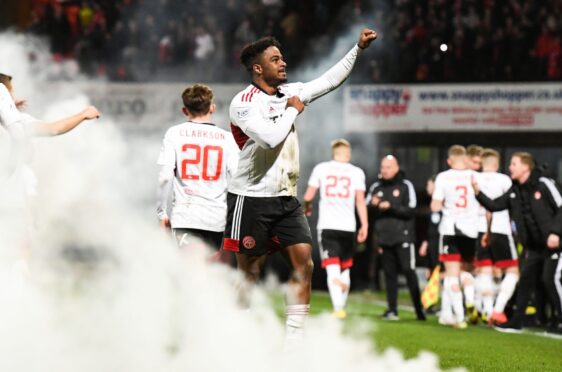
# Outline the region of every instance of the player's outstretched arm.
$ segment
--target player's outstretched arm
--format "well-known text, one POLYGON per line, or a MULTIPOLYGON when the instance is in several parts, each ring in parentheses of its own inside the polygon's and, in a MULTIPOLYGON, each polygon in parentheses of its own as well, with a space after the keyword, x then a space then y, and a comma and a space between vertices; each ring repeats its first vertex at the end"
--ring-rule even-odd
POLYGON ((507 209, 509 209, 510 205, 510 194, 513 192, 510 190, 502 195, 494 199, 491 199, 481 191, 476 194, 476 198, 479 203, 487 210, 491 212, 495 212, 507 209))
POLYGON ((358 43, 336 64, 321 76, 316 79, 304 84, 301 98, 305 103, 309 103, 337 88, 345 81, 351 72, 358 56, 362 50, 370 46, 373 41, 377 38, 377 33, 373 30, 366 28, 360 32, 358 43))
POLYGON ((34 133, 37 136, 54 136, 61 135, 70 131, 83 122, 83 121, 88 120, 96 119, 100 117, 99 111, 93 106, 89 106, 77 114, 76 114, 60 120, 50 123, 41 123, 36 126, 34 133))

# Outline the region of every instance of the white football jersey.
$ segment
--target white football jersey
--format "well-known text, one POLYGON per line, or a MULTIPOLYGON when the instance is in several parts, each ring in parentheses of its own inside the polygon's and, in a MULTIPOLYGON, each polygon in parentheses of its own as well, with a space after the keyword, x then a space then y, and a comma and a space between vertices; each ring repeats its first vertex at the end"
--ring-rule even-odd
POLYGON ((232 176, 236 169, 238 158, 238 149, 231 133, 217 127, 213 124, 203 123, 187 122, 170 128, 166 133, 158 160, 159 165, 175 167, 175 176, 173 182, 173 200, 172 211, 170 219, 172 228, 188 228, 212 231, 224 231, 227 207, 226 202, 227 182, 232 176))
POLYGON ((265 148, 261 146, 245 134, 247 128, 246 123, 257 117, 272 126, 280 119, 285 111, 288 98, 300 94, 302 90, 302 83, 283 84, 279 89, 279 94, 269 95, 252 84, 235 96, 231 103, 230 110, 231 128, 235 138, 241 150, 237 172, 229 187, 230 192, 241 195, 259 197, 284 196, 297 196, 297 181, 299 177, 299 149, 297 133, 294 125, 283 142, 273 148, 265 148))
MULTIPOLYGON (((490 199, 494 199, 506 193, 512 187, 512 180, 507 175, 496 172, 481 172, 477 178, 480 190, 490 199)), ((510 218, 508 210, 506 210, 492 213, 492 222, 490 230, 491 232, 495 233, 511 235, 512 231, 511 230, 510 218)), ((485 215, 485 210, 481 205, 480 208, 483 212, 484 216, 480 216, 479 227, 479 232, 487 232, 487 223, 485 215)))
POLYGON ((356 191, 366 191, 365 180, 365 174, 361 169, 349 163, 333 161, 323 162, 315 166, 308 182, 308 185, 319 189, 320 197, 319 207, 318 230, 327 230, 325 229, 356 232, 355 203, 356 191))
POLYGON ((296 196, 299 173, 299 148, 296 130, 293 123, 298 113, 295 108, 286 108, 287 100, 293 96, 298 96, 305 105, 335 89, 342 84, 349 75, 361 50, 356 44, 340 61, 318 78, 305 83, 293 83, 280 85, 275 95, 269 95, 254 84, 248 86, 234 97, 230 106, 231 129, 241 151, 237 173, 229 186, 229 191, 236 194, 255 197, 296 196), (275 137, 272 133, 278 133, 280 127, 289 134, 277 141, 266 142, 265 138, 275 137))
POLYGON ((442 218, 439 227, 439 233, 442 235, 457 235, 461 234, 473 238, 478 237, 478 226, 479 208, 480 206, 475 197, 471 181, 472 176, 478 177, 478 173, 468 169, 463 170, 450 169, 438 174, 435 181, 435 189, 431 199, 443 201, 442 218))

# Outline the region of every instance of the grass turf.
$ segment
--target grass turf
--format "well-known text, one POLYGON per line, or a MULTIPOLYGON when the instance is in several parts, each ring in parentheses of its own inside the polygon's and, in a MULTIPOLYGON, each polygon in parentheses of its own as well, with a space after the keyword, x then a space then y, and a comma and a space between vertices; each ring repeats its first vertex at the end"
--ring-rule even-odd
MULTIPOLYGON (((435 316, 429 316, 426 322, 417 321, 413 312, 403 308, 399 309, 400 321, 392 322, 380 320, 380 315, 385 311, 384 295, 371 293, 352 294, 348 302, 346 323, 349 334, 353 328, 353 322, 357 320, 369 320, 375 324, 370 335, 377 350, 381 351, 389 347, 397 348, 408 358, 414 357, 422 350, 430 351, 438 355, 441 368, 464 367, 470 371, 562 371, 562 339, 553 339, 530 333, 516 334, 503 334, 483 325, 471 326, 465 330, 459 330, 439 325, 435 316)), ((329 296, 324 292, 314 292, 311 303, 311 315, 332 311, 329 296)), ((275 307, 282 313, 283 301, 279 296, 274 296, 275 307)), ((402 295, 401 301, 407 300, 402 295)))

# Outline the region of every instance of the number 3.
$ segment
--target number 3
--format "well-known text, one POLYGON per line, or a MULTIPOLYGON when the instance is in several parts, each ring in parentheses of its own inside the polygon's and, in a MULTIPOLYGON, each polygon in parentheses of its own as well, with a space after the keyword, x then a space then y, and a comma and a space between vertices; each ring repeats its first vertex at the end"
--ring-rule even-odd
POLYGON ((459 198, 456 203, 455 206, 458 208, 466 208, 468 204, 467 194, 468 194, 467 186, 461 185, 457 186, 456 185, 455 191, 460 191, 459 194, 459 198))

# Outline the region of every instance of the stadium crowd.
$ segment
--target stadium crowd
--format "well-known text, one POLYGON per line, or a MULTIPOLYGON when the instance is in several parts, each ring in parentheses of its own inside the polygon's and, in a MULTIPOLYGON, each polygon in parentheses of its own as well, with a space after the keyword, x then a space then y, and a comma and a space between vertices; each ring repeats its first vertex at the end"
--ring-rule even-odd
POLYGON ((562 2, 558 0, 536 2, 525 0, 496 1, 492 0, 431 0, 424 2, 409 0, 357 0, 300 2, 295 0, 205 1, 156 0, 87 0, 79 1, 35 0, 27 31, 48 37, 54 58, 58 60, 71 59, 77 61, 82 72, 92 76, 107 76, 114 80, 174 80, 181 76, 197 76, 200 80, 224 82, 239 81, 240 77, 237 57, 243 45, 263 35, 274 35, 287 50, 286 60, 293 67, 305 62, 307 58, 331 49, 335 39, 350 25, 359 22, 376 25, 385 43, 368 52, 369 57, 359 63, 351 80, 368 75, 373 82, 533 81, 562 80, 562 44, 560 34, 562 27, 562 2))

